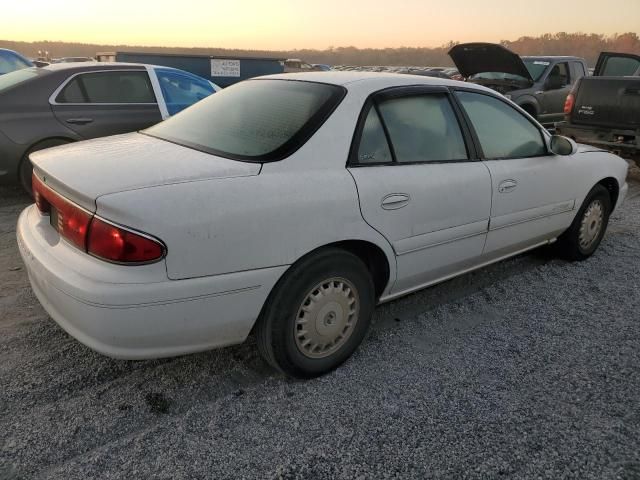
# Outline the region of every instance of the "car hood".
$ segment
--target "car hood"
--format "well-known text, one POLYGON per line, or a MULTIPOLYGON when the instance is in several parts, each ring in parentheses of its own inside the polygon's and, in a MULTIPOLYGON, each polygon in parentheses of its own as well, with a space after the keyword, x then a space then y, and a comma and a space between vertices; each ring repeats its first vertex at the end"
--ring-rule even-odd
POLYGON ((261 168, 260 164, 231 160, 198 151, 139 133, 131 133, 75 143, 36 152, 29 155, 36 173, 53 189, 91 211, 95 211, 95 201, 99 196, 130 190, 191 181, 258 175, 261 168))
POLYGON ((454 46, 448 53, 454 62, 460 74, 467 78, 476 74, 490 72, 497 72, 521 76, 532 84, 535 83, 520 56, 504 47, 500 45, 488 43, 468 43, 454 46))

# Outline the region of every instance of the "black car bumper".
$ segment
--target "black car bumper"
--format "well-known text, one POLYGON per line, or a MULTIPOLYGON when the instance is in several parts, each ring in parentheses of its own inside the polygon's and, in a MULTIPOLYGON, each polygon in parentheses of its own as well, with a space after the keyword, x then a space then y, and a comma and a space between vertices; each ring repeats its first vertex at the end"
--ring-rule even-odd
POLYGON ((640 159, 640 130, 609 129, 596 127, 585 126, 572 124, 568 122, 561 122, 556 125, 556 134, 571 138, 577 142, 592 145, 612 152, 624 157, 633 159, 637 161, 640 159))

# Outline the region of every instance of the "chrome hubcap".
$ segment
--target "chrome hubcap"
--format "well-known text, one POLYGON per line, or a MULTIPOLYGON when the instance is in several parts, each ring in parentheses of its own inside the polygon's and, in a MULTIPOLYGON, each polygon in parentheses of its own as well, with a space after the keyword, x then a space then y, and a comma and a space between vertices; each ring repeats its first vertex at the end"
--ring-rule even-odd
POLYGON ((594 200, 589 206, 585 212, 580 226, 579 237, 579 244, 582 249, 586 250, 590 248, 598 238, 602 229, 604 218, 604 206, 600 200, 594 200))
POLYGON ((339 350, 351 335, 359 316, 359 298, 356 290, 350 282, 343 278, 336 277, 325 280, 312 288, 303 301, 297 313, 294 333, 296 344, 301 353, 307 357, 316 359, 328 356, 339 350))

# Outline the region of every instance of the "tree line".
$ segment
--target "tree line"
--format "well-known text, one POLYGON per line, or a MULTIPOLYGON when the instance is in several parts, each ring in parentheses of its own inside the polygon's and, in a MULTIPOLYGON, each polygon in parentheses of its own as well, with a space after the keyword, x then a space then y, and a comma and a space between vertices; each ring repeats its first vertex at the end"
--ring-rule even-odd
MULTIPOLYGON (((129 51, 199 55, 241 56, 291 58, 300 58, 312 63, 321 63, 333 65, 376 65, 399 66, 448 66, 452 63, 447 53, 449 49, 458 43, 453 41, 435 48, 416 47, 385 48, 381 49, 348 47, 330 47, 324 50, 310 49, 282 50, 275 51, 213 48, 151 47, 121 45, 103 45, 52 41, 20 42, 0 40, 0 48, 6 48, 18 51, 27 56, 35 58, 39 52, 49 52, 51 57, 79 56, 93 57, 98 52, 129 51)), ((521 55, 573 55, 585 58, 590 65, 594 65, 600 51, 614 51, 640 54, 640 38, 637 33, 631 32, 609 36, 598 34, 560 32, 553 34, 544 34, 536 37, 526 36, 513 40, 502 40, 501 44, 521 55)))

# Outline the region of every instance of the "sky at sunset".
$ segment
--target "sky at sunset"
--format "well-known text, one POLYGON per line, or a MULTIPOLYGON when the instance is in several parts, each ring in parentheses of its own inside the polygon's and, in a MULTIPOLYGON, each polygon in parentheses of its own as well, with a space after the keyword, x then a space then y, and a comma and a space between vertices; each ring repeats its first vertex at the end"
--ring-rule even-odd
POLYGON ((326 48, 332 46, 380 47, 419 46, 429 47, 441 45, 449 41, 495 41, 562 31, 610 34, 640 31, 640 0, 397 0, 393 1, 353 0, 274 0, 270 1, 242 0, 1 0, 0 15, 2 19, 0 38, 7 40, 30 41, 44 40, 110 44, 258 49, 326 48))

